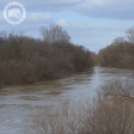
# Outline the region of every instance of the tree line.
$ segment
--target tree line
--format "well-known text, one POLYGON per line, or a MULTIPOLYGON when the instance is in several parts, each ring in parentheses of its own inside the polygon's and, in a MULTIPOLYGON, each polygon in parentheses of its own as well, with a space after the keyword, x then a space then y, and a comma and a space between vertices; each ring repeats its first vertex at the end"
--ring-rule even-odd
POLYGON ((88 67, 89 68, 93 66, 93 61, 91 56, 91 52, 85 48, 81 46, 75 45, 70 41, 70 37, 67 32, 63 30, 60 26, 54 25, 50 25, 50 27, 48 28, 42 27, 40 30, 42 37, 42 39, 26 36, 22 34, 17 33, 19 34, 12 33, 8 34, 5 32, 0 32, 0 85, 22 84, 27 84, 32 83, 38 81, 56 79, 75 72, 79 72, 86 71, 88 67))
POLYGON ((129 29, 128 29, 126 33, 126 36, 124 37, 119 37, 115 39, 114 40, 110 45, 105 48, 101 49, 97 55, 95 56, 97 56, 96 61, 97 59, 97 64, 101 66, 107 67, 111 67, 124 68, 134 69, 134 27, 133 27, 129 29))

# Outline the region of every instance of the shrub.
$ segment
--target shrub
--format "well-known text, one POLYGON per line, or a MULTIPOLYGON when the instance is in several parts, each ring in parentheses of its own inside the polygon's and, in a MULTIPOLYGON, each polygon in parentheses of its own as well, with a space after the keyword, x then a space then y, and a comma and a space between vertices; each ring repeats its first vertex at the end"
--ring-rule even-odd
MULTIPOLYGON (((89 68, 93 66, 92 61, 92 59, 90 55, 90 51, 89 51, 82 47, 78 46, 75 45, 69 42, 69 37, 67 36, 61 41, 51 42, 53 43, 42 40, 22 35, 12 33, 8 35, 3 33, 2 32, 0 39, 0 83, 5 85, 18 84, 23 84, 32 83, 36 81, 44 80, 48 80, 60 78, 64 76, 75 72, 86 71, 88 67, 89 68)), ((53 30, 60 30, 61 34, 66 35, 67 33, 59 27, 56 26, 56 29, 53 27, 51 27, 52 33, 55 32, 53 30)), ((60 41, 62 37, 61 35, 60 39, 60 41)))
MULTIPOLYGON (((119 93, 117 92, 124 91, 124 87, 121 82, 118 86, 117 81, 112 87, 111 84, 110 84, 103 86, 98 94, 98 97, 95 98, 92 104, 88 102, 84 104, 79 104, 79 106, 77 107, 67 101, 63 102, 61 106, 50 111, 50 109, 47 109, 47 111, 44 111, 43 114, 33 116, 31 133, 34 134, 50 134, 48 133, 55 134, 107 134, 133 134, 134 132, 134 118, 133 114, 134 112, 134 108, 132 99, 129 98, 125 99, 123 97, 113 96, 114 92, 119 93), (106 89, 112 93, 113 94, 109 96, 105 96, 106 89)), ((126 86, 128 90, 129 88, 129 84, 125 85, 126 86)), ((132 90, 134 90, 132 86, 132 90)))

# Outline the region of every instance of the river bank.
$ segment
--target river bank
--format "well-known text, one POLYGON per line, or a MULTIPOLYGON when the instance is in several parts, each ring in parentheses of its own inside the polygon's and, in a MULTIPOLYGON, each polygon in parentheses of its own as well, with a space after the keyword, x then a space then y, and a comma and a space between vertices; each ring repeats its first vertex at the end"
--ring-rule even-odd
POLYGON ((1 127, 0 128, 0 132, 3 134, 24 134, 26 129, 29 124, 29 121, 27 120, 30 116, 39 112, 40 114, 40 110, 47 109, 59 106, 60 102, 64 101, 65 99, 69 98, 72 104, 75 104, 76 107, 79 102, 84 103, 88 99, 96 97, 96 93, 100 86, 105 84, 106 83, 117 79, 124 80, 130 78, 133 80, 131 77, 132 71, 129 70, 110 68, 94 67, 92 72, 87 73, 75 74, 69 77, 62 79, 51 81, 44 82, 40 83, 36 83, 35 85, 30 85, 11 87, 2 88, 2 90, 0 90, 0 123, 1 127))

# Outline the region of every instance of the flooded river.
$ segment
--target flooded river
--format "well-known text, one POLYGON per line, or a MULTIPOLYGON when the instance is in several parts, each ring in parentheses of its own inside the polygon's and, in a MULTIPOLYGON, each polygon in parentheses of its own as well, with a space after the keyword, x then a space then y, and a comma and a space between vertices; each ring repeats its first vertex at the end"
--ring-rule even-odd
POLYGON ((59 102, 60 101, 66 99, 64 98, 68 98, 72 100, 76 103, 80 101, 81 102, 83 102, 88 98, 94 97, 99 86, 109 81, 117 78, 122 79, 126 79, 131 78, 132 74, 132 71, 128 70, 121 69, 109 68, 94 67, 94 68, 85 73, 75 74, 63 79, 52 81, 43 82, 37 83, 33 85, 23 86, 8 87, 1 89, 0 90, 0 134, 24 134, 29 122, 27 120, 33 113, 44 108, 56 106, 59 102))

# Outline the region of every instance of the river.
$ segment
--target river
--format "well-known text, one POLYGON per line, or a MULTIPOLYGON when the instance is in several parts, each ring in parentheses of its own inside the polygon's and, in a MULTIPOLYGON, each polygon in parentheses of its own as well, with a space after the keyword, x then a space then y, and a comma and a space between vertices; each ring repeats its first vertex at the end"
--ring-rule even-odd
POLYGON ((95 97, 96 93, 96 90, 100 88, 99 87, 107 82, 117 78, 122 79, 126 79, 130 78, 130 80, 133 73, 131 70, 130 70, 111 68, 94 67, 94 68, 85 73, 81 73, 72 75, 69 77, 62 79, 52 81, 42 82, 37 83, 32 85, 18 86, 7 87, 0 89, 0 134, 24 134, 29 122, 27 120, 33 113, 44 108, 56 106, 59 102, 60 101, 65 99, 68 98, 74 102, 75 103, 80 102, 78 101, 83 102, 87 99, 90 98, 95 97))

